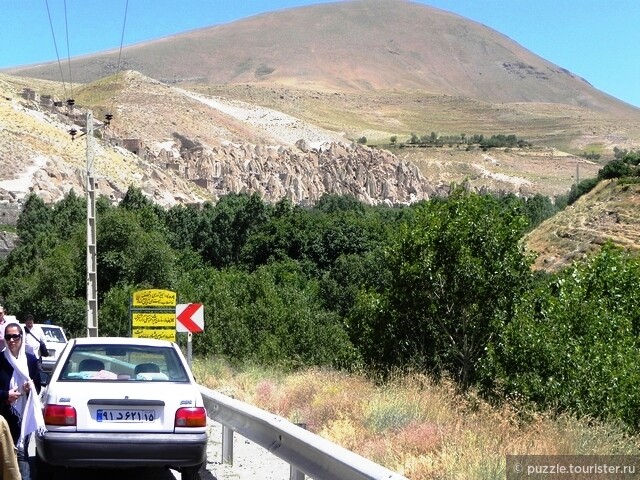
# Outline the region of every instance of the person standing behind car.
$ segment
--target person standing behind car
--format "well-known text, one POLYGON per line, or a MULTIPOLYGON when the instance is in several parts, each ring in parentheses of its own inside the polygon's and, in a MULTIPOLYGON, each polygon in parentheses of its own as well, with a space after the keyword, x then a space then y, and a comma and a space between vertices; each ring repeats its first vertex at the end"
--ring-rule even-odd
POLYGON ((46 343, 46 338, 41 327, 34 325, 34 318, 32 314, 27 314, 24 319, 25 341, 25 347, 27 352, 32 352, 38 361, 40 369, 42 366, 42 359, 40 351, 40 342, 46 343))
POLYGON ((4 330, 7 324, 7 322, 4 315, 4 309, 2 305, 0 305, 0 351, 5 348, 4 334, 4 330))
POLYGON ((13 441, 16 447, 17 460, 22 480, 31 480, 30 469, 28 459, 28 446, 31 433, 43 434, 46 430, 42 410, 42 405, 38 396, 41 386, 37 361, 34 355, 25 351, 22 327, 17 323, 10 322, 5 327, 4 339, 7 345, 0 355, 0 413, 8 423, 13 441))

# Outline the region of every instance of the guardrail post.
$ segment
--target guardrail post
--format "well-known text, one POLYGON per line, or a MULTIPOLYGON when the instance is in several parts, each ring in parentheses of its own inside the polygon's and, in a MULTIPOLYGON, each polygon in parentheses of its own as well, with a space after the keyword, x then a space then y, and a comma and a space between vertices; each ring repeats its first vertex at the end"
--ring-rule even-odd
POLYGON ((222 434, 222 463, 225 464, 233 465, 233 436, 234 432, 232 428, 223 425, 222 434))
MULTIPOLYGON (((294 466, 292 464, 290 467, 290 480, 305 480, 305 474, 294 466)), ((306 430, 307 426, 306 423, 295 423, 295 425, 306 430)))

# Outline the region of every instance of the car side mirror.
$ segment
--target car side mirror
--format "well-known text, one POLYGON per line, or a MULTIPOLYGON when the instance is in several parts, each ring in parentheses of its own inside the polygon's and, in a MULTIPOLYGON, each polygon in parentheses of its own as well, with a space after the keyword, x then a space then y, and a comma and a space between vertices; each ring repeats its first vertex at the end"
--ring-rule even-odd
POLYGON ((44 387, 48 385, 50 378, 50 374, 41 370, 39 373, 41 386, 44 387))

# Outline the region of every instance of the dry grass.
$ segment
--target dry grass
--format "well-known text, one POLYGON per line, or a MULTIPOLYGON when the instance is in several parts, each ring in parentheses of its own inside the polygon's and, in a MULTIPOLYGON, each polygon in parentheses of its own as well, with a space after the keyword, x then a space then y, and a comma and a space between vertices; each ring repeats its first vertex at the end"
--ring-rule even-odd
POLYGON ((615 426, 564 415, 524 412, 511 405, 493 407, 472 393, 461 396, 450 382, 435 383, 426 375, 415 373, 399 375, 379 385, 365 376, 320 369, 310 369, 287 375, 280 372, 253 367, 238 373, 219 360, 194 361, 194 373, 206 385, 293 421, 306 423, 309 430, 402 474, 411 480, 452 479, 504 479, 505 463, 507 454, 536 454, 557 455, 580 454, 621 454, 636 455, 640 453, 639 438, 627 436, 615 426))
POLYGON ((602 182, 590 192, 579 199, 571 206, 544 222, 525 238, 526 248, 537 253, 535 268, 551 271, 557 271, 575 260, 580 260, 597 251, 607 240, 625 249, 638 252, 640 243, 640 184, 627 183, 615 180, 602 182))

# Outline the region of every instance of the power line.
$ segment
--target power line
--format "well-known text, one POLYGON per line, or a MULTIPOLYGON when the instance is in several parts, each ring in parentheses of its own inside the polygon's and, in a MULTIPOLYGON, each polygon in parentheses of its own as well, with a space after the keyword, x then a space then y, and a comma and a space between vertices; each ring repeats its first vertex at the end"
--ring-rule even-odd
POLYGON ((129 1, 127 0, 126 1, 125 10, 122 30, 118 61, 117 66, 116 79, 117 81, 117 76, 120 70, 121 61, 123 46, 125 30, 128 10, 129 1))
POLYGON ((66 33, 66 38, 68 58, 69 76, 69 82, 70 86, 71 98, 73 98, 73 87, 71 69, 71 58, 69 44, 69 30, 68 26, 67 5, 66 0, 64 0, 65 27, 66 33))
MULTIPOLYGON (((112 110, 115 103, 115 98, 117 85, 118 85, 122 54, 124 39, 127 18, 128 10, 129 0, 126 0, 124 16, 122 30, 121 35, 121 39, 115 77, 113 93, 112 98, 112 110)), ((107 121, 111 122, 110 121, 112 117, 112 112, 108 114, 107 121)))
POLYGON ((55 35, 49 7, 48 0, 45 0, 49 21, 55 50, 58 64, 61 76, 62 83, 63 83, 64 94, 68 99, 67 94, 66 87, 61 63, 55 35))

